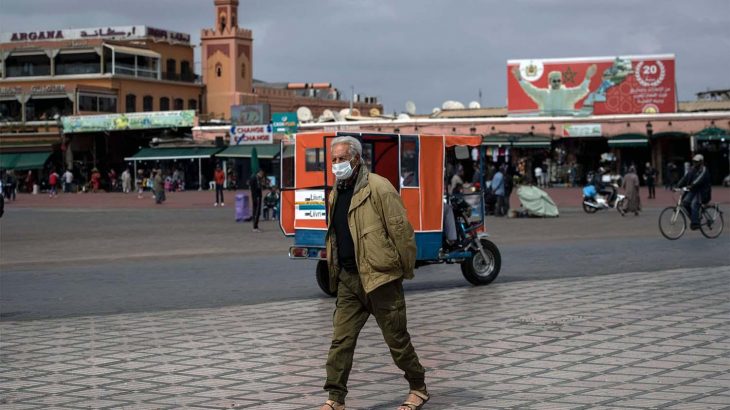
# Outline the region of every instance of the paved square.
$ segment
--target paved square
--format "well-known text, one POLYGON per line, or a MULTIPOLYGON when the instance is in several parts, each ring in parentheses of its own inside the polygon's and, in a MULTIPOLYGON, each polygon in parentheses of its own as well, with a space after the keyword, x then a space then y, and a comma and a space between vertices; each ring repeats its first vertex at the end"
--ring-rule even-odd
MULTIPOLYGON (((417 351, 428 371, 427 380, 432 397, 426 409, 550 408, 571 409, 631 408, 718 409, 730 407, 730 267, 618 274, 595 277, 507 283, 478 288, 466 287, 407 295, 409 326, 417 351)), ((312 409, 323 401, 324 363, 328 347, 334 299, 300 300, 225 308, 171 311, 0 323, 0 409, 35 409, 122 408, 126 409, 227 408, 312 409)), ((348 409, 394 409, 405 396, 407 385, 392 362, 374 321, 370 320, 360 338, 349 386, 348 409)))

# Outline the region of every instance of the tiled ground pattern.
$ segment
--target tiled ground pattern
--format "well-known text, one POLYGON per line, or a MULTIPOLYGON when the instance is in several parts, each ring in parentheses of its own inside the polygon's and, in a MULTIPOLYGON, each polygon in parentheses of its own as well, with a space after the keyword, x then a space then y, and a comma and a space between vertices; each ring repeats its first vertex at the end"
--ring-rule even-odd
MULTIPOLYGON (((433 397, 425 409, 647 409, 730 409, 730 267, 713 268, 620 274, 597 277, 497 284, 479 288, 466 287, 407 295, 409 326, 417 351, 428 370, 427 381, 433 397)), ((329 342, 333 299, 293 301, 217 309, 191 310, 0 323, 0 409, 43 409, 116 408, 127 409, 229 408, 312 409, 323 401, 324 363, 329 342)), ((349 409, 394 409, 405 395, 406 384, 392 362, 373 319, 362 332, 350 381, 349 409)))

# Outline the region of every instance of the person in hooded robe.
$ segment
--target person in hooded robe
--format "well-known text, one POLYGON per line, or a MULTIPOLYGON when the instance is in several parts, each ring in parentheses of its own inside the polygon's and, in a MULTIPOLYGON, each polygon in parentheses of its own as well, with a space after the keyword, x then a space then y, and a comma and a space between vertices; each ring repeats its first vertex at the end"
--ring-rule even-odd
POLYGON ((626 197, 624 205, 624 209, 625 213, 632 212, 637 216, 641 210, 639 191, 639 179, 634 165, 629 167, 627 174, 623 177, 622 187, 625 191, 626 197))

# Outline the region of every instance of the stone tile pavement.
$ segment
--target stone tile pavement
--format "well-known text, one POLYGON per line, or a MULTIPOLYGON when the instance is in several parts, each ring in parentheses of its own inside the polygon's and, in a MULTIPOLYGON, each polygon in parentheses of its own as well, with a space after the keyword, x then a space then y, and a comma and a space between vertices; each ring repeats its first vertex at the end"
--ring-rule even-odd
MULTIPOLYGON (((417 351, 427 369, 427 381, 433 397, 425 409, 647 409, 730 409, 730 267, 616 274, 597 277, 508 283, 476 288, 471 287, 407 294, 409 325, 417 351)), ((227 408, 312 409, 323 401, 324 362, 328 348, 333 299, 292 301, 213 309, 186 310, 0 323, 0 409, 44 409, 115 408, 128 409, 227 408)), ((362 332, 349 385, 348 409, 394 409, 405 396, 406 384, 392 362, 373 319, 362 332)))

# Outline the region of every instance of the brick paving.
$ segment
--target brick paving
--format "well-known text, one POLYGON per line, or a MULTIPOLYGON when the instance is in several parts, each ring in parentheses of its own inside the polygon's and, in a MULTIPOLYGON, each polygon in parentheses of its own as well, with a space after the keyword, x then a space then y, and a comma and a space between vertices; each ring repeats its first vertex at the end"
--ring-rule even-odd
MULTIPOLYGON (((646 409, 730 409, 730 266, 724 267, 626 273, 595 277, 507 283, 475 288, 462 288, 407 294, 410 331, 426 369, 432 399, 425 409, 646 409)), ((129 409, 228 408, 313 409, 323 401, 324 363, 329 342, 333 299, 311 299, 211 309, 184 310, 29 321, 0 321, 0 409, 41 409, 116 408, 129 409)), ((394 409, 405 396, 406 383, 392 362, 373 319, 368 322, 361 335, 349 384, 348 409, 394 409)))

